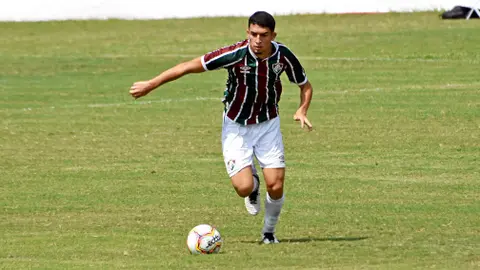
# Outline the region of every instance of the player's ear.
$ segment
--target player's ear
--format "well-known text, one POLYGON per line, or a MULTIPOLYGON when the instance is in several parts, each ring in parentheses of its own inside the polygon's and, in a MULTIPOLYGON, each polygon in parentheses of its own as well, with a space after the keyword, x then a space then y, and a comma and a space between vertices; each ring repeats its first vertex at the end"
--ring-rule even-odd
POLYGON ((277 34, 278 33, 274 32, 272 34, 272 40, 276 40, 275 39, 277 35, 277 34))

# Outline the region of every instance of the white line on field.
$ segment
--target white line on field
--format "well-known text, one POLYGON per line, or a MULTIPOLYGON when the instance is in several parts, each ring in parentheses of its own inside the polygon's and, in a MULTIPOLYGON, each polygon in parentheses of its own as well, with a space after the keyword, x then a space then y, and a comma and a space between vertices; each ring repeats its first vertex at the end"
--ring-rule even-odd
POLYGON ((92 104, 88 104, 87 107, 95 108, 104 107, 113 107, 117 106, 134 105, 140 105, 158 103, 177 103, 182 102, 203 101, 208 101, 212 100, 221 101, 221 99, 219 98, 203 97, 197 97, 193 98, 189 98, 171 99, 163 99, 159 100, 141 101, 127 102, 119 103, 114 103, 92 104))
MULTIPOLYGON (((329 61, 367 61, 390 62, 480 62, 476 59, 451 59, 435 58, 431 59, 421 58, 402 58, 380 57, 340 57, 318 56, 298 56, 299 60, 314 61, 322 60, 329 61)), ((16 55, 16 57, 50 58, 67 59, 97 58, 128 58, 141 57, 164 58, 193 58, 201 56, 196 54, 144 54, 140 55, 118 54, 102 54, 98 55, 89 55, 85 56, 79 55, 78 56, 72 55, 16 55)))
POLYGON ((300 56, 299 59, 302 60, 315 60, 338 61, 367 61, 390 62, 454 62, 473 61, 471 60, 464 60, 442 59, 435 59, 413 58, 400 58, 378 57, 328 57, 304 56, 300 56))
POLYGON ((178 103, 185 102, 208 101, 217 101, 220 103, 222 99, 221 98, 203 97, 195 97, 193 98, 164 99, 144 101, 123 102, 115 103, 104 103, 82 104, 77 104, 54 106, 47 106, 32 108, 31 107, 19 109, 0 109, 0 111, 23 111, 44 110, 49 109, 51 110, 59 108, 61 109, 80 108, 84 107, 93 108, 117 107, 124 106, 130 106, 143 105, 163 103, 178 103))
MULTIPOLYGON (((26 108, 18 109, 14 108, 10 109, 0 109, 0 112, 5 111, 23 111, 42 110, 51 109, 51 110, 59 108, 61 109, 80 108, 84 107, 93 108, 118 107, 125 106, 132 106, 153 104, 166 103, 196 102, 199 101, 215 101, 220 103, 222 99, 221 98, 205 97, 194 97, 192 98, 175 98, 154 100, 125 102, 113 103, 103 103, 81 104, 77 104, 54 106, 46 106, 34 108, 26 108)), ((468 83, 464 84, 455 84, 433 85, 412 85, 400 87, 388 88, 370 88, 352 89, 322 90, 318 90, 315 95, 329 94, 342 94, 364 92, 374 92, 394 90, 405 90, 426 89, 430 88, 435 89, 450 89, 474 87, 480 87, 480 83, 468 83)), ((285 92, 283 96, 288 96, 294 93, 285 92)), ((294 95, 297 96, 297 92, 294 95)))

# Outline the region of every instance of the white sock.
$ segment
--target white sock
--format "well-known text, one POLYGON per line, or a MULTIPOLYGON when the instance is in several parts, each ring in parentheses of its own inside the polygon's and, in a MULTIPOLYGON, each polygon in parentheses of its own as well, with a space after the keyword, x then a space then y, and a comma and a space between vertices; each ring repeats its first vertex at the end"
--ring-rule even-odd
POLYGON ((265 209, 264 224, 263 228, 262 233, 274 233, 275 231, 275 227, 278 221, 284 201, 285 195, 283 195, 280 199, 276 200, 272 199, 267 192, 267 193, 265 201, 265 209))

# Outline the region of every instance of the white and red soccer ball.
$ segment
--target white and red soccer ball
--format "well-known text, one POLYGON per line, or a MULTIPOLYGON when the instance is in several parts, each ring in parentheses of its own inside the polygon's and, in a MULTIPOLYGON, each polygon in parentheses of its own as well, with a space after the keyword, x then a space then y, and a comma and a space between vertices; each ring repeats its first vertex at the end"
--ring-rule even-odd
POLYGON ((223 241, 221 237, 220 233, 216 228, 211 226, 207 224, 202 224, 193 228, 189 233, 187 239, 187 247, 191 254, 212 254, 217 253, 220 251, 223 241))

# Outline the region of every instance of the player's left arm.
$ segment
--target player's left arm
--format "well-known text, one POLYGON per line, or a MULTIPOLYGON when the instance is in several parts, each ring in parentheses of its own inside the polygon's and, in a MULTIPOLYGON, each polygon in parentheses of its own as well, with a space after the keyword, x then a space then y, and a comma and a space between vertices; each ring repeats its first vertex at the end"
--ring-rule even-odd
POLYGON ((308 119, 307 116, 307 112, 311 102, 313 92, 313 88, 310 82, 307 79, 306 83, 299 85, 300 91, 300 105, 293 117, 295 121, 299 121, 302 129, 303 129, 306 125, 309 130, 312 130, 312 125, 308 119))
POLYGON ((284 51, 287 64, 286 70, 285 70, 288 77, 291 82, 299 86, 300 90, 300 105, 293 117, 294 121, 299 121, 302 129, 306 126, 310 130, 312 130, 312 125, 307 117, 307 112, 311 102, 313 90, 313 88, 306 75, 305 71, 297 57, 289 50, 284 51))

